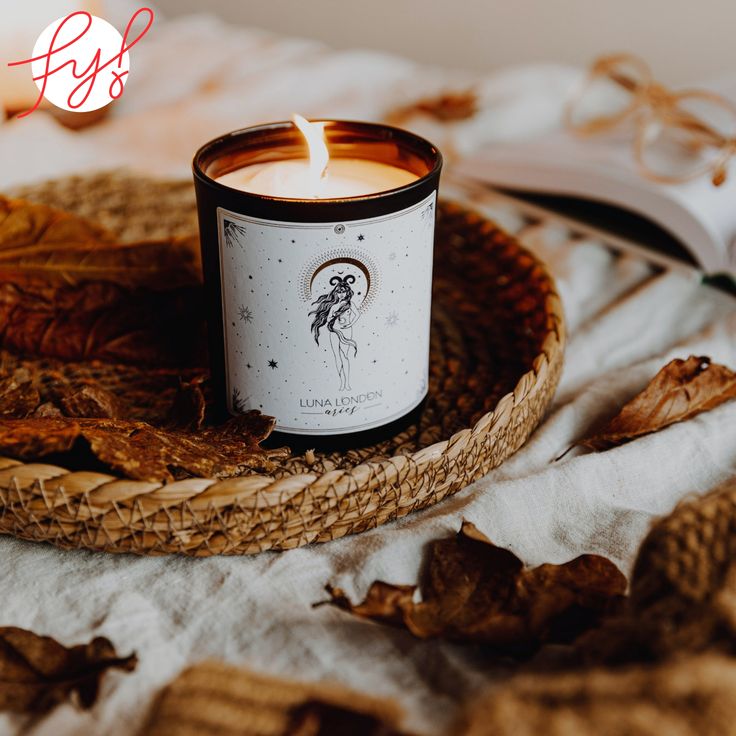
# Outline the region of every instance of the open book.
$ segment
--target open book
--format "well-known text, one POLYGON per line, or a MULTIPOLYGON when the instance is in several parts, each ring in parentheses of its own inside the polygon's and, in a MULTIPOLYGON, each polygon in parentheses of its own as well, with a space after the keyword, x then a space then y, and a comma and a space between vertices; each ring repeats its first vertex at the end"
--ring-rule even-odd
POLYGON ((456 166, 455 173, 515 193, 534 205, 595 227, 599 230, 689 261, 710 275, 723 273, 736 277, 736 165, 731 167, 730 176, 722 186, 714 187, 707 175, 680 185, 663 185, 645 178, 636 166, 630 137, 620 133, 580 138, 562 129, 536 139, 496 143, 475 152, 456 166))

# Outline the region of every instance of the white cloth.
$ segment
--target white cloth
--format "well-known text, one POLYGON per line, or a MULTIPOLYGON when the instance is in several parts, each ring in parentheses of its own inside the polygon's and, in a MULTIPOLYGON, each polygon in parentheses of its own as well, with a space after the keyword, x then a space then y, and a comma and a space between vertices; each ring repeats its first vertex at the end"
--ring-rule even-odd
MULTIPOLYGON (((678 273, 653 274, 646 265, 629 256, 617 256, 596 242, 573 241, 565 230, 548 223, 524 228, 519 214, 490 198, 475 204, 487 210, 551 265, 561 292, 571 332, 562 381, 550 415, 522 450, 492 473, 442 504, 375 530, 327 544, 245 558, 139 558, 60 550, 0 537, 0 577, 4 585, 1 624, 26 627, 73 645, 104 634, 125 654, 134 649, 141 659, 135 674, 106 676, 97 706, 83 714, 64 704, 23 732, 37 736, 128 735, 138 730, 157 691, 188 664, 214 657, 273 674, 311 680, 330 679, 373 695, 397 698, 406 710, 409 726, 423 733, 445 733, 463 700, 509 670, 462 646, 414 640, 409 634, 355 619, 330 607, 311 608, 330 581, 359 599, 373 580, 415 583, 426 541, 457 531, 464 517, 529 563, 562 562, 587 551, 607 555, 628 572, 638 545, 654 517, 667 512, 684 496, 704 492, 736 471, 736 402, 606 453, 569 455, 558 463, 551 462, 597 419, 612 413, 643 386, 667 360, 696 353, 736 367, 736 301, 678 273)), ((202 16, 158 23, 150 38, 135 49, 130 83, 108 122, 79 133, 66 132, 42 112, 0 126, 0 192, 22 182, 125 164, 154 176, 188 175, 192 152, 204 141, 225 130, 293 113, 375 119, 387 108, 433 91, 474 82, 485 105, 478 119, 430 131, 436 141, 467 152, 480 142, 519 136, 558 124, 561 96, 578 72, 550 65, 502 71, 480 78, 429 69, 383 54, 359 51, 331 52, 316 43, 279 39, 202 16)), ((0 733, 19 733, 24 719, 0 714, 0 733)))

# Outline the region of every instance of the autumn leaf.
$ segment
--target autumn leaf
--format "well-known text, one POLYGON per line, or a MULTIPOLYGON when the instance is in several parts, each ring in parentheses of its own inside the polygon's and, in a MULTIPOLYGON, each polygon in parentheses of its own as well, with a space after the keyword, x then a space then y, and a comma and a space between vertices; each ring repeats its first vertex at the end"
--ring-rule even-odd
POLYGON ((40 245, 66 243, 86 243, 90 242, 103 243, 114 243, 114 235, 97 224, 64 211, 49 206, 16 199, 10 199, 0 195, 0 255, 11 249, 27 249, 40 245))
POLYGON ((206 365, 207 359, 204 321, 202 317, 202 293, 199 287, 180 288, 167 292, 154 292, 147 290, 127 290, 110 283, 95 282, 80 286, 37 291, 21 289, 13 284, 0 284, 0 346, 17 354, 44 356, 78 361, 96 359, 111 362, 171 366, 206 365))
POLYGON ((98 359, 114 362, 185 366, 193 364, 206 365, 199 247, 195 237, 125 243, 116 242, 113 235, 97 225, 54 208, 0 197, 0 346, 19 354, 57 357, 66 360, 98 359))
POLYGON ((52 418, 0 419, 0 453, 14 458, 33 460, 49 455, 63 455, 69 461, 90 454, 110 468, 134 479, 155 482, 168 482, 187 475, 204 477, 225 478, 239 475, 248 470, 273 470, 275 460, 286 456, 286 449, 266 450, 259 445, 271 432, 276 421, 253 410, 215 427, 207 427, 197 432, 190 432, 160 429, 144 422, 115 419, 52 418))
POLYGON ((36 409, 28 416, 35 418, 58 418, 63 416, 62 411, 52 402, 44 402, 36 407, 36 409))
POLYGON ((60 286, 77 286, 82 283, 104 281, 129 289, 144 288, 155 290, 166 290, 201 283, 201 268, 198 241, 195 237, 124 243, 116 242, 111 234, 99 226, 60 210, 22 200, 11 200, 0 196, 0 282, 12 283, 23 289, 31 285, 60 286))
POLYGON ((606 450, 641 436, 658 431, 675 423, 684 421, 736 397, 736 374, 725 366, 711 363, 711 358, 691 356, 686 360, 675 359, 662 368, 642 392, 629 402, 599 431, 589 437, 579 440, 576 444, 595 450, 606 450))
POLYGON ((387 114, 387 121, 395 123, 400 123, 417 115, 421 115, 432 118, 441 122, 450 122, 468 119, 472 117, 478 112, 479 106, 478 95, 472 90, 464 90, 456 92, 447 91, 432 97, 423 98, 406 106, 399 107, 387 114))
POLYGON ((104 244, 94 241, 83 243, 74 242, 41 244, 30 248, 0 248, 0 282, 10 282, 20 287, 40 283, 52 286, 77 286, 82 283, 103 281, 127 288, 147 288, 153 290, 166 290, 200 283, 201 277, 198 242, 195 238, 174 238, 167 240, 112 244, 104 244))
POLYGON ((178 388, 165 422, 166 427, 172 429, 198 430, 202 428, 205 419, 206 403, 202 386, 206 379, 205 375, 200 375, 188 381, 180 379, 178 388))
POLYGON ((123 419, 129 416, 129 411, 124 402, 121 398, 97 385, 90 384, 61 397, 60 402, 65 417, 93 418, 123 419))
POLYGON ((404 625, 404 612, 414 606, 412 600, 417 587, 412 585, 395 585, 376 580, 371 586, 366 597, 361 604, 352 604, 349 599, 341 589, 327 584, 326 588, 331 597, 331 602, 338 607, 349 611, 355 615, 390 625, 399 626, 404 625))
POLYGON ((17 368, 0 373, 0 454, 31 460, 51 456, 74 467, 89 467, 97 462, 134 479, 163 482, 191 475, 224 478, 242 474, 251 469, 272 470, 276 460, 286 456, 286 449, 266 450, 259 445, 271 432, 274 420, 255 411, 244 414, 220 425, 203 427, 206 403, 202 387, 206 377, 202 374, 179 380, 178 390, 174 390, 175 376, 151 374, 149 383, 135 385, 114 383, 115 374, 92 365, 84 378, 71 380, 56 368, 41 369, 31 361, 16 362, 17 368), (89 376, 90 372, 107 379, 110 391, 89 376))
POLYGON ((460 532, 452 538, 437 540, 430 545, 426 569, 420 586, 421 600, 415 603, 415 587, 397 586, 378 581, 371 586, 364 602, 353 605, 340 589, 328 587, 332 603, 356 615, 403 627, 419 638, 444 638, 456 641, 483 643, 500 652, 527 655, 546 642, 568 642, 621 607, 626 587, 626 579, 613 563, 598 555, 583 555, 563 565, 548 564, 527 570, 515 554, 494 545, 470 523, 464 522, 460 532))
POLYGON ((29 372, 25 369, 21 368, 8 375, 0 377, 0 418, 23 418, 31 415, 39 405, 40 397, 38 390, 33 386, 29 372))
POLYGON ((113 395, 124 403, 124 414, 121 418, 144 421, 156 426, 169 427, 173 404, 181 383, 200 382, 207 374, 200 369, 131 366, 118 363, 95 361, 75 362, 43 357, 22 357, 0 349, 0 379, 18 373, 27 376, 40 393, 40 404, 34 412, 35 417, 45 404, 53 405, 57 410, 56 416, 60 416, 64 401, 74 394, 88 387, 95 387, 113 395))
POLYGON ((130 405, 120 394, 130 393, 130 384, 124 381, 122 386, 119 380, 120 373, 124 368, 117 366, 103 369, 99 364, 86 364, 83 371, 75 376, 80 367, 64 363, 63 370, 68 370, 68 376, 51 361, 22 360, 0 351, 0 418, 56 417, 127 419, 133 418, 146 420, 150 418, 155 424, 162 420, 162 408, 171 394, 175 378, 165 373, 157 379, 156 371, 146 371, 142 385, 134 396, 137 406, 130 405), (115 388, 107 389, 91 375, 96 376, 115 388), (141 414, 141 404, 145 405, 145 413, 141 414))
POLYGON ((17 627, 1 627, 0 632, 0 709, 23 713, 44 713, 75 695, 82 708, 90 708, 97 699, 100 682, 105 672, 111 669, 118 669, 128 672, 135 670, 138 661, 134 653, 126 657, 119 657, 110 641, 99 636, 87 644, 66 648, 53 639, 17 627))

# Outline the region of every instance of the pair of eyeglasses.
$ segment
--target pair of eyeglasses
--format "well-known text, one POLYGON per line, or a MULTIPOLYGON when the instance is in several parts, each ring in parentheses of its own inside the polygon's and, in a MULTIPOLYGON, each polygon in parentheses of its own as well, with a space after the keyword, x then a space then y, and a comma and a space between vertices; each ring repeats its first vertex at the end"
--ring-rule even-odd
POLYGON ((591 67, 587 75, 571 97, 565 108, 565 125, 578 135, 592 135, 606 132, 630 120, 635 126, 634 151, 637 164, 644 175, 662 183, 681 183, 708 174, 714 186, 720 186, 727 178, 729 164, 736 154, 736 106, 721 96, 704 90, 688 90, 675 93, 655 81, 647 64, 633 55, 621 54, 598 58, 591 67))

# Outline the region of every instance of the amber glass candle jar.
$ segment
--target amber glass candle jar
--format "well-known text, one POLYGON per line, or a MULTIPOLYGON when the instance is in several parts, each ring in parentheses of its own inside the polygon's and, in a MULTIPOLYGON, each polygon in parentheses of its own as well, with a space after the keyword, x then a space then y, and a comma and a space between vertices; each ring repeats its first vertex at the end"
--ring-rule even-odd
POLYGON ((340 121, 318 121, 330 157, 326 169, 310 180, 304 135, 290 121, 263 125, 229 133, 202 146, 193 163, 205 283, 212 378, 217 408, 223 417, 254 408, 276 417, 278 437, 298 446, 359 446, 389 435, 415 419, 427 392, 432 266, 436 201, 442 158, 435 146, 412 133, 380 124, 340 121))

